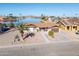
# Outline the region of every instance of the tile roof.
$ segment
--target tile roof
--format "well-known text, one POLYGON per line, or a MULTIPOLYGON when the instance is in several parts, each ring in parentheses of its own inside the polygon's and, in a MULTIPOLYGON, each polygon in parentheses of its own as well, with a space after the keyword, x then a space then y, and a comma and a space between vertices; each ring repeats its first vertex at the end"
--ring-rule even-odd
POLYGON ((60 21, 65 25, 79 25, 79 19, 67 19, 65 20, 60 21))
POLYGON ((37 23, 26 23, 26 25, 34 26, 39 27, 47 27, 58 26, 54 23, 43 23, 39 22, 37 23))

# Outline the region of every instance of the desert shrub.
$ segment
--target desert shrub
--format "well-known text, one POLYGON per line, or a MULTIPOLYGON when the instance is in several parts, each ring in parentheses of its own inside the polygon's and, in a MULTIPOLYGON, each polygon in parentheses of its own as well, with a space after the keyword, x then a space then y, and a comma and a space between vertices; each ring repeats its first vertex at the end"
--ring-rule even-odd
POLYGON ((52 30, 51 29, 48 33, 49 36, 53 37, 54 35, 54 31, 52 30))
POLYGON ((39 32, 39 29, 34 29, 38 32, 39 32))

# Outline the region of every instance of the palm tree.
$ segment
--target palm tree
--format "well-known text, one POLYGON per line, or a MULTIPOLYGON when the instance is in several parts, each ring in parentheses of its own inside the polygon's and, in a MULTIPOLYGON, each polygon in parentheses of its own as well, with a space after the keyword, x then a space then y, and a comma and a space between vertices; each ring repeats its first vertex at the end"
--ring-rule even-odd
POLYGON ((41 15, 41 23, 43 21, 47 21, 48 19, 48 17, 47 17, 42 14, 41 15))
POLYGON ((76 12, 75 14, 75 18, 78 18, 78 14, 76 12))
POLYGON ((59 21, 63 19, 59 18, 61 17, 57 17, 57 21, 58 19, 59 21))
POLYGON ((24 34, 25 25, 23 24, 21 24, 17 26, 18 29, 21 34, 22 38, 24 34))

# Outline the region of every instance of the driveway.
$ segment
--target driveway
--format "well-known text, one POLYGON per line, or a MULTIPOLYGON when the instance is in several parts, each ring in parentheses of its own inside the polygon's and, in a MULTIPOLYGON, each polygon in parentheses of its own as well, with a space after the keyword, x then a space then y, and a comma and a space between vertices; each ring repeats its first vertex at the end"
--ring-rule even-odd
POLYGON ((77 37, 74 36, 74 34, 70 35, 72 34, 64 30, 59 29, 61 30, 60 31, 56 33, 54 33, 54 37, 53 38, 49 38, 47 32, 43 31, 41 31, 41 34, 45 41, 49 43, 50 42, 56 43, 57 42, 66 42, 75 41, 79 41, 77 38, 77 37))
POLYGON ((42 40, 43 38, 46 43, 50 43, 50 41, 46 32, 44 31, 40 31, 40 35, 42 36, 42 40))
POLYGON ((76 31, 64 31, 68 33, 68 34, 72 39, 73 40, 79 41, 79 35, 75 34, 76 31))

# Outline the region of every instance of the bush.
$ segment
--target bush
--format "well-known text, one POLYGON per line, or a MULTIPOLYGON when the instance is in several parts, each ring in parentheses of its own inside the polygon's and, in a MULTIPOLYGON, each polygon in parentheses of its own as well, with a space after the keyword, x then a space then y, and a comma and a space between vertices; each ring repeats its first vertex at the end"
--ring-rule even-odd
POLYGON ((53 37, 54 35, 54 31, 52 30, 51 29, 48 33, 49 36, 53 37))
POLYGON ((36 29, 38 33, 39 30, 40 29, 36 29))
POLYGON ((1 24, 0 22, 0 26, 8 26, 5 24, 1 24))
POLYGON ((6 25, 9 27, 15 27, 15 24, 11 23, 6 25))
POLYGON ((16 26, 12 23, 11 22, 10 27, 14 27, 16 26))

